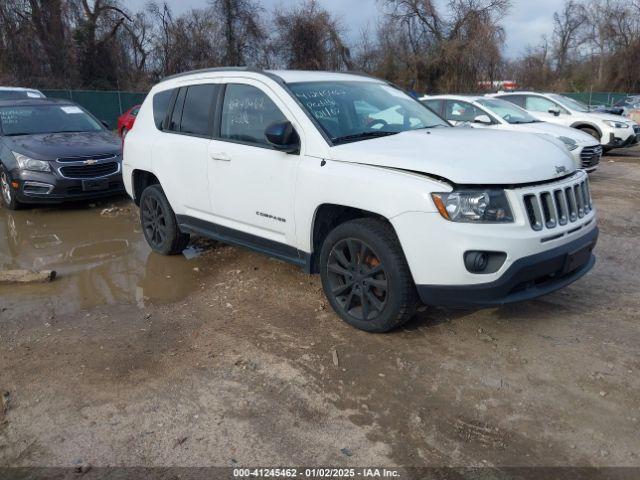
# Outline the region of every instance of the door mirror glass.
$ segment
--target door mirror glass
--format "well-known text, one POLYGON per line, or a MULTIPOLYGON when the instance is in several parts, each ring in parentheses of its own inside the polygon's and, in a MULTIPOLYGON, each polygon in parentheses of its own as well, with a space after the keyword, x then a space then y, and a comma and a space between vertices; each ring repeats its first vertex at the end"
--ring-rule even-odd
POLYGON ((548 113, 550 113, 556 116, 558 116, 561 114, 561 110, 557 107, 552 107, 548 109, 548 113))
POLYGON ((300 139, 293 125, 289 121, 273 123, 266 128, 265 132, 265 136, 271 145, 278 150, 290 153, 298 152, 300 148, 300 139))
POLYGON ((474 118, 473 123, 483 124, 488 125, 492 124, 492 122, 489 116, 485 114, 481 114, 483 115, 479 115, 474 118))

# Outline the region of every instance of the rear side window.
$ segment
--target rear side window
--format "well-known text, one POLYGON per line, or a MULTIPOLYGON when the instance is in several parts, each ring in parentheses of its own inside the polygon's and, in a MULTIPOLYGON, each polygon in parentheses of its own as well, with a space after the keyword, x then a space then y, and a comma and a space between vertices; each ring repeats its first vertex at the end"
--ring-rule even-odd
POLYGON ((157 128, 160 130, 162 129, 162 124, 166 116, 173 93, 175 89, 171 89, 156 93, 153 98, 153 106, 154 122, 157 128))
POLYGON ((168 131, 179 132, 185 96, 186 96, 186 88, 181 88, 178 93, 167 129, 168 131))
POLYGON ((498 96, 498 98, 508 101, 514 104, 523 108, 525 108, 524 96, 520 95, 500 95, 502 96, 498 96))
POLYGON ((442 115, 443 100, 426 100, 422 101, 422 103, 429 108, 435 112, 440 115, 442 115))
POLYGON ((265 136, 265 131, 268 126, 274 123, 287 121, 285 116, 265 93, 253 86, 237 84, 227 84, 222 110, 221 129, 220 138, 264 147, 272 148, 265 136))
POLYGON ((210 84, 189 86, 186 93, 180 126, 180 132, 182 133, 203 136, 210 136, 211 130, 210 121, 214 98, 216 97, 217 90, 216 85, 210 84))

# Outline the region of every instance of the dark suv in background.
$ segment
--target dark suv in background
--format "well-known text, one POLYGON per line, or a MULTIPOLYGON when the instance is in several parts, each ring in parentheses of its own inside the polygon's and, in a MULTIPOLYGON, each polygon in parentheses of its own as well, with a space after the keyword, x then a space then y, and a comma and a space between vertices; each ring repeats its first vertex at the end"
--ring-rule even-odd
POLYGON ((26 203, 58 203, 63 201, 95 198, 124 192, 121 171, 122 157, 121 140, 98 120, 77 104, 64 100, 42 99, 0 101, 0 187, 2 202, 10 209, 16 209, 26 203))

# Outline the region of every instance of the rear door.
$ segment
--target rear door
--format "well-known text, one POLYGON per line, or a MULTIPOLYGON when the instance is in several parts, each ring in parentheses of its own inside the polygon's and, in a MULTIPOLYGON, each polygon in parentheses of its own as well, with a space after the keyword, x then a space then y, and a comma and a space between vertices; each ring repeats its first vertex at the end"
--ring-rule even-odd
POLYGON ((172 109, 162 125, 162 132, 158 134, 153 146, 153 169, 165 193, 176 213, 200 217, 211 212, 208 177, 208 155, 213 126, 213 112, 219 89, 217 83, 203 83, 180 87, 174 95, 172 109))

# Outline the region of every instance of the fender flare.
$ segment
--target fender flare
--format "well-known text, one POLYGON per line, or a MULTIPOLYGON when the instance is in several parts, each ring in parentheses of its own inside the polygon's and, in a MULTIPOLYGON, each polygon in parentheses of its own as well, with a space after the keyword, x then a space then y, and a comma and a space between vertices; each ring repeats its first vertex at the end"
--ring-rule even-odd
POLYGON ((587 127, 595 129, 597 131, 601 138, 603 137, 603 133, 601 129, 595 124, 590 122, 582 121, 577 121, 579 122, 575 122, 570 126, 573 128, 580 129, 580 127, 587 127))

